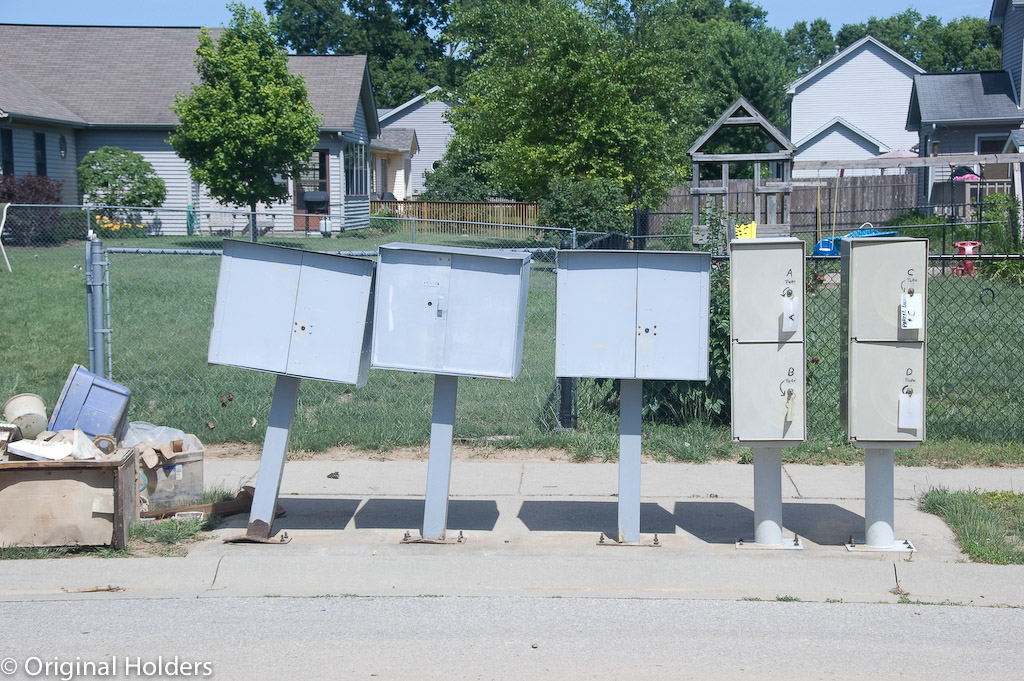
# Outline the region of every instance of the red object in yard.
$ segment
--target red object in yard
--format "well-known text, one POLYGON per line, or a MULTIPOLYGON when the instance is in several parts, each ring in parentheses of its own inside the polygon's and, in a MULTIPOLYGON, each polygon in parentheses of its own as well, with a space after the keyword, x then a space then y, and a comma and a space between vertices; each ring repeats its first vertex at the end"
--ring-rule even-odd
MULTIPOLYGON (((957 250, 957 255, 976 255, 981 245, 980 241, 957 241, 952 244, 957 250)), ((973 260, 963 260, 962 265, 952 267, 953 275, 964 277, 969 276, 974 276, 976 268, 975 264, 973 260)))

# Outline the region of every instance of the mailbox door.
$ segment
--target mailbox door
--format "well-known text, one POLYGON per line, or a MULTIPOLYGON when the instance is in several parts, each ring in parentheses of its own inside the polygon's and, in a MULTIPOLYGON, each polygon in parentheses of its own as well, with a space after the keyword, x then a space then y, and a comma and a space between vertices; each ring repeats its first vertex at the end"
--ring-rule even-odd
POLYGON ((849 255, 844 274, 850 280, 842 282, 849 292, 849 338, 861 341, 883 341, 902 342, 923 341, 925 337, 924 321, 919 329, 901 329, 902 296, 913 288, 915 296, 922 296, 917 306, 922 315, 926 309, 927 240, 908 240, 904 241, 861 239, 849 243, 849 255))
POLYGON ((799 442, 805 440, 805 366, 803 343, 732 343, 732 419, 733 439, 739 442, 763 442, 786 441, 799 442))
POLYGON ((731 251, 730 272, 732 338, 742 342, 802 342, 804 338, 803 308, 804 278, 803 274, 804 256, 802 241, 796 244, 734 245, 731 251), (783 325, 786 314, 793 315, 790 324, 783 325))
POLYGON ((925 362, 924 343, 852 343, 850 349, 849 406, 848 423, 850 439, 860 442, 917 442, 924 440, 925 362), (916 406, 913 420, 900 419, 900 397, 909 391, 920 396, 920 402, 916 406))
POLYGON ((706 380, 708 376, 708 308, 709 304, 708 279, 705 259, 684 254, 640 253, 638 257, 637 280, 637 314, 634 329, 636 341, 636 378, 666 380, 706 380))
POLYGON ((287 374, 362 385, 366 379, 366 372, 360 370, 372 278, 372 263, 314 253, 304 253, 301 274, 298 286, 298 298, 291 330, 292 339, 287 368, 287 374))
POLYGON ((268 249, 260 245, 226 241, 218 281, 217 298, 208 361, 213 364, 222 364, 278 373, 286 373, 295 307, 299 283, 302 251, 288 249, 268 249))
POLYGON ((378 278, 374 317, 373 366, 434 373, 441 372, 444 353, 445 331, 447 319, 449 282, 452 255, 409 250, 388 250, 378 265, 378 278))
POLYGON ((523 272, 523 261, 517 260, 456 254, 452 258, 449 291, 444 350, 443 373, 512 379, 516 372, 516 345, 523 343, 519 333, 521 279, 523 272))
POLYGON ((580 251, 560 254, 557 283, 556 346, 556 376, 563 377, 635 378, 636 352, 637 255, 629 253, 580 251))

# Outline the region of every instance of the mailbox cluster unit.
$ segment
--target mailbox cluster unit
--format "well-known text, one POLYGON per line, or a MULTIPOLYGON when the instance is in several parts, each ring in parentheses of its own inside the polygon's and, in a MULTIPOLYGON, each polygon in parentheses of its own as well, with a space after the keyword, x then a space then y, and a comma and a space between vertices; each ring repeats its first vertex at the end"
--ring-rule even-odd
POLYGON ((843 239, 841 247, 841 278, 842 314, 841 320, 840 413, 850 441, 860 448, 895 448, 913 446, 926 438, 924 417, 928 243, 927 239, 893 238, 843 239))
POLYGON ((751 445, 791 446, 805 440, 804 260, 804 243, 796 238, 734 239, 730 244, 730 296, 732 431, 734 442, 751 445))
POLYGON ((706 380, 708 376, 709 292, 710 254, 693 252, 560 250, 557 254, 556 375, 560 377, 583 377, 673 380, 706 380))

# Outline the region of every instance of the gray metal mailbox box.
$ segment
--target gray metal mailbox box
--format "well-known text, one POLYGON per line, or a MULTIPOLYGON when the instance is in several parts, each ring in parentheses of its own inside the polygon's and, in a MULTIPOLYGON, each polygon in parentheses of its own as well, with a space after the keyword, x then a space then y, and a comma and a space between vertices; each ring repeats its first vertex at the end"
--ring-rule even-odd
POLYGON ((284 375, 363 385, 367 380, 371 331, 370 304, 373 286, 374 264, 371 260, 249 242, 225 240, 219 275, 214 320, 208 355, 209 363, 240 367, 284 375))
POLYGON ((556 373, 560 377, 591 377, 670 380, 707 380, 708 372, 710 254, 693 252, 559 250, 557 256, 556 373))
POLYGON ((371 364, 378 368, 447 375, 514 379, 521 369, 527 296, 529 284, 530 253, 522 252, 391 243, 379 247, 377 291, 374 309, 375 330, 371 364))
POLYGON ((850 441, 864 448, 886 448, 911 446, 925 439, 925 379, 928 240, 894 237, 880 238, 843 239, 841 250, 841 315, 840 413, 850 441))
POLYGON ((734 441, 753 444, 784 446, 805 440, 804 268, 804 242, 796 238, 734 239, 730 244, 730 296, 732 431, 734 441))

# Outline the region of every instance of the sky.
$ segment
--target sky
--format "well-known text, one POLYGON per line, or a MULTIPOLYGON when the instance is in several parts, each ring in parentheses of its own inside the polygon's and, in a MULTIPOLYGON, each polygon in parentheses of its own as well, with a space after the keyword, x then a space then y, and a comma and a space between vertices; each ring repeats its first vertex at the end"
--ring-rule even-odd
MULTIPOLYGON (((231 16, 222 0, 0 0, 0 23, 155 26, 218 26, 227 24, 231 16)), ((810 21, 820 16, 828 19, 834 32, 846 23, 862 23, 872 16, 887 17, 911 7, 916 8, 922 15, 937 14, 944 22, 967 15, 988 18, 993 0, 753 0, 768 11, 769 24, 784 31, 800 20, 810 21)), ((260 0, 243 4, 263 9, 265 3, 260 0)))

